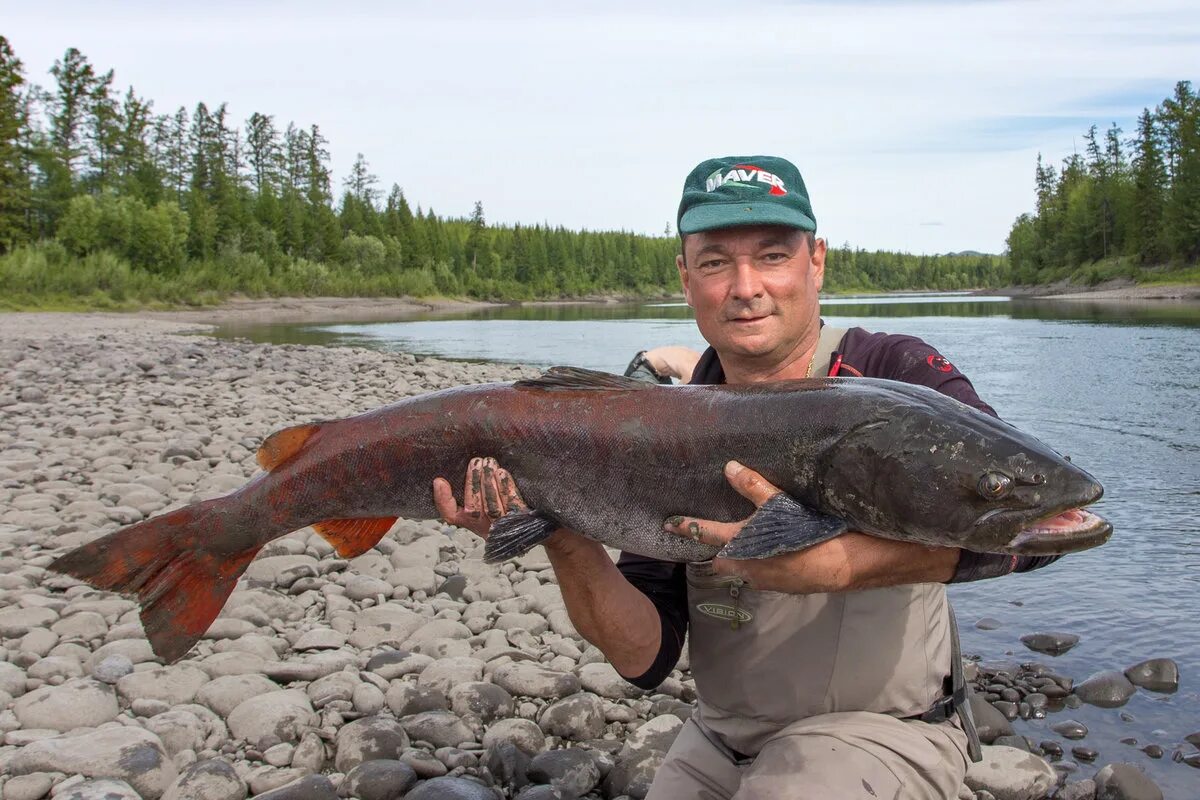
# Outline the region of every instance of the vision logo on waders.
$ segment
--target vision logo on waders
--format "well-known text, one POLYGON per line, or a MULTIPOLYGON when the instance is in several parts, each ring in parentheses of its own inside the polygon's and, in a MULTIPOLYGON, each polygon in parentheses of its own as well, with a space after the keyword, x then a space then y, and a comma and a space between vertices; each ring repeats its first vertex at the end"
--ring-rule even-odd
POLYGON ((733 623, 734 627, 742 623, 748 622, 754 617, 744 609, 718 603, 707 602, 696 605, 697 610, 706 615, 716 619, 733 623))

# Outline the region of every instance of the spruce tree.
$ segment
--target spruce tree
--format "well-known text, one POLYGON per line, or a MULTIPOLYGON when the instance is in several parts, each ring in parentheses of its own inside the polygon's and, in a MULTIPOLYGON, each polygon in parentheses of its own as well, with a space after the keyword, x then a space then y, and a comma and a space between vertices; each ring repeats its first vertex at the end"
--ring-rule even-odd
POLYGON ((28 227, 26 217, 31 202, 30 177, 21 148, 23 129, 28 123, 22 91, 24 80, 22 63, 15 55, 6 38, 0 34, 0 253, 6 252, 27 237, 28 227))

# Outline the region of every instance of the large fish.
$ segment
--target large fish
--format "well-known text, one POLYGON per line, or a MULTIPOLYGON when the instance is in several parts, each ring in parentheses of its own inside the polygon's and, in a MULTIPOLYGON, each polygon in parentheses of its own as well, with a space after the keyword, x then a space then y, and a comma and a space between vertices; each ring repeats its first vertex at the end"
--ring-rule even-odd
POLYGON ((537 379, 453 389, 411 398, 356 417, 287 428, 266 438, 257 459, 266 471, 226 497, 198 502, 109 534, 58 559, 50 567, 104 589, 138 595, 144 628, 155 652, 169 662, 182 657, 209 627, 247 566, 265 543, 311 524, 344 558, 361 554, 377 543, 397 518, 436 518, 431 489, 432 478, 462 476, 472 456, 491 455, 513 474, 530 511, 510 513, 492 526, 484 557, 494 562, 521 554, 563 525, 613 547, 670 560, 699 562, 716 556, 719 549, 662 531, 663 519, 675 515, 730 521, 747 517, 756 509, 728 485, 721 467, 733 458, 758 471, 787 494, 765 505, 720 554, 751 559, 802 549, 849 530, 936 545, 1018 554, 1062 553, 1094 546, 1109 538, 1111 525, 1081 508, 1099 499, 1103 490, 1094 478, 1033 437, 929 388, 875 379, 819 379, 739 386, 660 386, 589 370, 556 367, 537 379))

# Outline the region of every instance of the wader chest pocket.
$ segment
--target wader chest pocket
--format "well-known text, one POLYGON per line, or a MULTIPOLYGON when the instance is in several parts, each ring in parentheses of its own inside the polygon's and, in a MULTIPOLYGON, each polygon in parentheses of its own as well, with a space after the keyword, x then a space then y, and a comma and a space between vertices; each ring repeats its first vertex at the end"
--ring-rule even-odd
POLYGON ((712 573, 710 566, 689 565, 687 579, 692 590, 690 594, 694 602, 693 606, 696 611, 709 617, 729 624, 731 629, 736 630, 753 619, 753 614, 742 605, 742 591, 746 584, 743 579, 733 576, 718 576, 712 573))

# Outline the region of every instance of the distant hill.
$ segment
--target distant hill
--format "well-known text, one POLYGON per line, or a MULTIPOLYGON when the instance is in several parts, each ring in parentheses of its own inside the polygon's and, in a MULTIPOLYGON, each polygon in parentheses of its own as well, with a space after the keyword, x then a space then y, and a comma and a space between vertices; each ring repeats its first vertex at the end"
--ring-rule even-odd
POLYGON ((993 256, 993 254, 972 250, 963 250, 965 251, 953 252, 949 252, 943 255, 950 256, 978 257, 981 256, 993 256))

